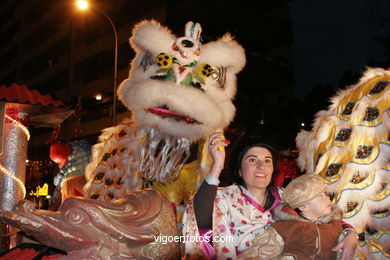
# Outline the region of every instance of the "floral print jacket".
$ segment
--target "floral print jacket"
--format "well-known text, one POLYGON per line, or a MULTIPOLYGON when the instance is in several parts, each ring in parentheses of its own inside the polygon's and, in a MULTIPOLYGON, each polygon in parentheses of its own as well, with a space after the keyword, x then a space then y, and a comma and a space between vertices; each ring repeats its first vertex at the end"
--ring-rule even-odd
POLYGON ((214 249, 214 254, 210 254, 206 249, 206 245, 200 237, 193 208, 193 204, 189 203, 186 209, 183 220, 184 227, 183 230, 183 235, 193 238, 185 243, 185 259, 210 259, 214 258, 221 259, 236 259, 237 255, 251 247, 251 242, 255 236, 268 228, 273 221, 271 211, 281 203, 282 188, 270 187, 268 190, 275 199, 272 206, 268 209, 264 209, 260 204, 243 186, 234 185, 218 189, 214 204, 213 214, 212 245, 214 249))

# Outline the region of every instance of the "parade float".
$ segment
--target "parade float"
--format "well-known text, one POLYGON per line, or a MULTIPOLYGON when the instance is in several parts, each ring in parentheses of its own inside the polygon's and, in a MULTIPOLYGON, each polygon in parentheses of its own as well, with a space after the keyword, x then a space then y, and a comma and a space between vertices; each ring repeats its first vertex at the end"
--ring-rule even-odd
MULTIPOLYGON (((51 96, 42 94, 35 90, 31 90, 25 85, 12 84, 11 86, 0 86, 0 127, 0 188, 1 192, 0 201, 0 210, 3 211, 11 210, 17 202, 25 197, 27 192, 24 184, 25 178, 28 142, 30 138, 30 133, 27 126, 44 127, 49 127, 53 128, 57 126, 64 120, 73 113, 73 110, 66 106, 62 101, 53 99, 51 96)), ((7 249, 10 245, 15 244, 15 229, 5 224, 1 223, 1 231, 0 244, 1 250, 7 249)))
POLYGON ((180 180, 181 184, 175 186, 188 188, 187 200, 191 198, 202 175, 202 169, 207 168, 207 160, 187 169, 186 174, 182 173, 190 153, 191 144, 204 140, 214 131, 227 127, 235 115, 235 108, 232 102, 236 92, 236 74, 245 66, 245 51, 228 33, 218 40, 201 44, 201 27, 199 23, 188 22, 185 27, 185 35, 177 38, 172 32, 155 21, 144 21, 134 26, 130 42, 137 55, 132 61, 129 76, 118 89, 118 97, 127 108, 132 111, 134 118, 127 120, 116 126, 104 130, 99 139, 99 143, 93 147, 92 160, 86 171, 86 184, 84 188, 84 197, 71 197, 63 202, 57 212, 36 210, 30 201, 23 200, 17 203, 13 208, 1 213, 2 220, 31 234, 43 244, 66 251, 68 259, 174 259, 180 257, 178 241, 166 243, 156 242, 155 238, 159 236, 176 236, 180 234, 176 224, 176 217, 171 202, 154 189, 138 190, 143 182, 152 182, 161 184, 160 188, 180 180))

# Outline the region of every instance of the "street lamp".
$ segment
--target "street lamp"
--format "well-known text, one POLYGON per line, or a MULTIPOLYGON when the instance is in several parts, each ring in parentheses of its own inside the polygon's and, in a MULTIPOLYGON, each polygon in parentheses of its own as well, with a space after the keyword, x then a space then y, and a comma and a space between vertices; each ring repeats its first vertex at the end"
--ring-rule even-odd
MULTIPOLYGON (((113 22, 107 14, 102 10, 95 7, 92 8, 97 11, 103 15, 107 20, 110 24, 113 30, 115 43, 114 54, 114 69, 113 90, 113 102, 112 121, 112 125, 116 125, 116 100, 117 80, 117 73, 118 53, 118 40, 117 31, 115 26, 113 22)), ((84 10, 88 9, 89 5, 87 1, 85 0, 77 0, 76 4, 79 10, 84 10)))

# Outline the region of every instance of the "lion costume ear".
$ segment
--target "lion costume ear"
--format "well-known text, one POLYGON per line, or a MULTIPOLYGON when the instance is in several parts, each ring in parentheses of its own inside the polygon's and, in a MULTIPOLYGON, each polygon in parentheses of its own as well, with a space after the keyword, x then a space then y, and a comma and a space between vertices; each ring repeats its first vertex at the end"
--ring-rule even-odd
POLYGON ((202 29, 199 23, 193 23, 192 21, 188 21, 185 27, 185 36, 193 39, 198 42, 200 41, 200 37, 202 29))
POLYGON ((133 49, 138 53, 142 51, 149 52, 154 57, 158 54, 162 52, 169 52, 172 44, 176 38, 169 29, 163 26, 155 20, 144 20, 135 26, 132 32, 132 36, 130 39, 130 43, 133 49))

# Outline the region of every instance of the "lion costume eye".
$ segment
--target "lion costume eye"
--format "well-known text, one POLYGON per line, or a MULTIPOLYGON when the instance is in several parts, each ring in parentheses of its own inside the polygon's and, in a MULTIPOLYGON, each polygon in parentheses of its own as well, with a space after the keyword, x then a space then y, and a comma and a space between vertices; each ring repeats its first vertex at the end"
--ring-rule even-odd
POLYGON ((166 53, 160 53, 156 58, 156 62, 159 67, 163 69, 168 69, 172 64, 173 60, 172 56, 166 53))
POLYGON ((213 67, 213 71, 211 75, 212 78, 217 82, 218 82, 220 87, 224 89, 226 77, 226 68, 224 67, 217 67, 219 68, 213 67))
POLYGON ((206 78, 210 76, 210 74, 211 76, 214 70, 213 67, 212 67, 208 64, 202 64, 200 65, 199 65, 197 73, 198 73, 198 75, 202 78, 206 78))
POLYGON ((201 64, 198 66, 197 73, 198 77, 202 79, 202 80, 208 77, 210 77, 218 83, 220 88, 224 88, 225 81, 226 75, 226 68, 224 67, 214 67, 208 64, 201 64))

